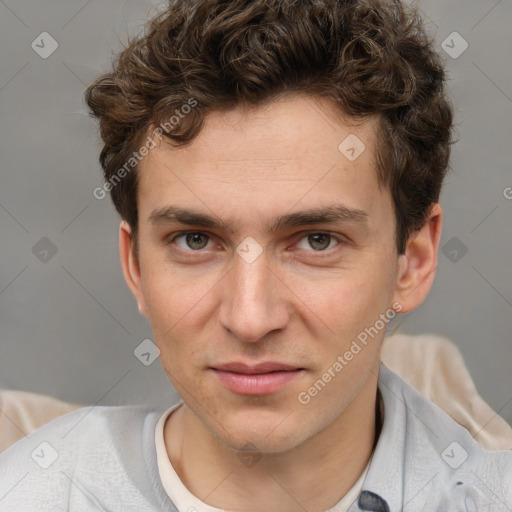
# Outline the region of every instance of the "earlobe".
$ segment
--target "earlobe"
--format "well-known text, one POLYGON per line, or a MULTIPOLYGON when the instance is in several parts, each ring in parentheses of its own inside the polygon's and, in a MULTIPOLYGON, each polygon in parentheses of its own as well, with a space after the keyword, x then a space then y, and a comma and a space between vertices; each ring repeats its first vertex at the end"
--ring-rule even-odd
POLYGON ((138 308, 140 313, 147 318, 148 316, 143 294, 142 290, 140 266, 134 254, 134 243, 132 237, 131 227, 126 221, 122 220, 120 225, 119 232, 120 254, 122 268, 124 279, 138 303, 138 308))
POLYGON ((438 251, 442 225, 442 207, 436 203, 432 206, 424 226, 411 235, 407 243, 405 253, 399 256, 399 269, 394 300, 402 305, 402 313, 412 311, 424 301, 430 290, 434 279, 437 266, 438 251))

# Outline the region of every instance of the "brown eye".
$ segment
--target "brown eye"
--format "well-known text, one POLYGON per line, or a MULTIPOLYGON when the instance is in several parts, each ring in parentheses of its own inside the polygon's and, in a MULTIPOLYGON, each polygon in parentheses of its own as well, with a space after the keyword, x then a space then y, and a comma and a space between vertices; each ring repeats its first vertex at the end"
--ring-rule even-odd
POLYGON ((208 237, 202 234, 198 233, 190 233, 186 235, 186 242, 189 248, 196 250, 203 249, 206 245, 208 241, 208 237))
POLYGON ((205 248, 210 240, 210 237, 202 233, 198 232, 189 232, 177 236, 174 240, 179 247, 185 250, 194 251, 198 251, 205 248))
POLYGON ((321 251, 327 249, 331 242, 331 236, 327 234, 323 233, 316 233, 308 236, 308 242, 311 248, 315 250, 321 251))

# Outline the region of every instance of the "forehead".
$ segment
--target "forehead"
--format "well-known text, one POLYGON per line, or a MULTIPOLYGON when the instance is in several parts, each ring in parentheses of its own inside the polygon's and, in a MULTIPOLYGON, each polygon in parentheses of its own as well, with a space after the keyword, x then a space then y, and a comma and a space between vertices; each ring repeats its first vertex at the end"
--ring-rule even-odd
POLYGON ((176 148, 155 139, 157 145, 139 165, 139 179, 138 196, 139 217, 143 223, 155 208, 163 208, 170 204, 183 207, 190 206, 218 216, 231 215, 241 218, 245 211, 255 222, 258 215, 277 215, 296 206, 306 208, 317 207, 323 203, 341 201, 348 207, 378 211, 390 201, 389 194, 378 186, 375 158, 377 121, 372 118, 360 122, 340 115, 329 101, 302 95, 291 95, 260 107, 239 107, 225 112, 215 111, 207 115, 201 132, 187 147, 176 148))

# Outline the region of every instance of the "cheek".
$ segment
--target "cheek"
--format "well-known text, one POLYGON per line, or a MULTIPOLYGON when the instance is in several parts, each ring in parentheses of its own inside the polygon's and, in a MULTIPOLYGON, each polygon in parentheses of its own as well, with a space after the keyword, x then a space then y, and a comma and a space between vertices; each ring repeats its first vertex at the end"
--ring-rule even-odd
POLYGON ((389 311, 392 289, 389 273, 376 266, 377 261, 367 269, 361 268, 331 274, 329 279, 317 280, 307 280, 297 283, 297 295, 303 304, 302 308, 303 323, 310 326, 316 353, 327 365, 350 348, 354 340, 359 340, 360 350, 356 347, 358 363, 352 366, 366 366, 367 362, 373 360, 380 345, 380 340, 385 332, 387 325, 379 321, 380 315, 389 311), (378 320, 377 331, 373 328, 378 320))
POLYGON ((143 292, 155 341, 161 352, 161 361, 165 368, 175 372, 180 372, 184 369, 183 360, 192 361, 197 353, 201 354, 202 348, 201 343, 210 343, 210 339, 200 335, 215 316, 216 284, 220 278, 216 275, 198 275, 195 271, 172 268, 169 264, 155 262, 143 280, 143 292))
POLYGON ((142 285, 145 301, 149 311, 152 325, 158 328, 167 326, 167 330, 174 324, 189 321, 192 314, 196 319, 208 302, 208 297, 215 288, 216 276, 211 273, 199 273, 197 268, 179 268, 164 260, 164 256, 148 260, 142 281, 142 285))
POLYGON ((309 307, 311 314, 315 315, 334 331, 347 328, 351 326, 363 324, 371 320, 373 322, 378 315, 386 310, 391 291, 390 281, 385 273, 362 269, 352 269, 339 272, 332 271, 328 278, 320 280, 305 280, 300 283, 296 283, 296 295, 309 307))

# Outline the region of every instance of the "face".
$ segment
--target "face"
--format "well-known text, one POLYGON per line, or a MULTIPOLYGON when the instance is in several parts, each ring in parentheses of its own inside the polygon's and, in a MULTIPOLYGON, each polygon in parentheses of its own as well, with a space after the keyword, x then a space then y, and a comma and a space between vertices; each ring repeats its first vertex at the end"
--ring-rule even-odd
POLYGON ((185 149, 159 143, 141 163, 138 196, 139 226, 139 262, 134 261, 127 224, 121 226, 123 268, 129 285, 138 300, 140 311, 149 318, 163 367, 188 408, 205 427, 225 445, 237 449, 249 442, 268 453, 289 450, 326 428, 359 398, 359 392, 378 364, 380 344, 393 306, 397 308, 397 285, 402 267, 395 246, 395 223, 390 191, 378 187, 375 156, 376 120, 348 125, 329 109, 329 105, 305 96, 289 96, 264 107, 211 113, 198 137, 185 149), (354 161, 351 150, 340 151, 339 145, 352 133, 366 148, 354 161))

